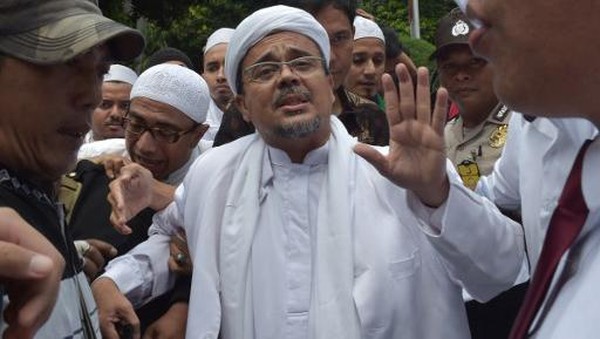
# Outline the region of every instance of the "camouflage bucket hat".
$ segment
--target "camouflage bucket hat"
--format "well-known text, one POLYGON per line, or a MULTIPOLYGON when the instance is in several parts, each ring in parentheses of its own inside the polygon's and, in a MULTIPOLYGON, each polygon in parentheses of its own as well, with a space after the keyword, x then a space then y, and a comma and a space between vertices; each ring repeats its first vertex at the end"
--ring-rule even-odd
POLYGON ((138 31, 116 22, 103 16, 95 1, 89 0, 1 0, 0 5, 0 52, 36 64, 52 64, 65 62, 99 44, 108 43, 113 59, 117 61, 126 61, 134 58, 141 53, 144 47, 144 38, 138 31))

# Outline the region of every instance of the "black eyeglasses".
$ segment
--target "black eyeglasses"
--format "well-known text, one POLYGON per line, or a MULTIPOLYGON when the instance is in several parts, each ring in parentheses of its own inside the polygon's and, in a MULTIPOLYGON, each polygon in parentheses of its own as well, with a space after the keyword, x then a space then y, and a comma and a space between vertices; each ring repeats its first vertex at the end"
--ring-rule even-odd
POLYGON ((252 65, 244 69, 244 74, 246 74, 250 81, 262 83, 269 82, 275 79, 279 75, 280 75, 284 65, 287 65, 291 71, 300 76, 306 76, 311 74, 320 68, 324 68, 323 63, 324 62, 323 58, 315 56, 304 56, 288 61, 274 61, 260 62, 252 65))
POLYGON ((184 131, 178 131, 170 128, 154 127, 150 127, 143 123, 135 120, 128 117, 123 117, 123 126, 127 135, 134 138, 139 138, 144 132, 148 131, 156 141, 169 144, 178 142, 180 138, 184 135, 189 133, 195 130, 199 124, 195 124, 192 128, 184 131))

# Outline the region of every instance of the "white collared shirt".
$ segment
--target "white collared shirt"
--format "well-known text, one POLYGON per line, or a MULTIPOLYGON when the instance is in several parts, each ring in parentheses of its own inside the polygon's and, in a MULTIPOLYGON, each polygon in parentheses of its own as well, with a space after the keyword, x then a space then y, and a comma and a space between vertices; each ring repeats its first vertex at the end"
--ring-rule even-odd
MULTIPOLYGON (((521 210, 529 261, 532 268, 537 264, 549 223, 575 158, 583 142, 597 135, 597 129, 585 119, 558 119, 538 118, 531 122, 526 121, 521 114, 514 114, 510 123, 509 136, 503 154, 496 165, 493 174, 480 180, 478 191, 489 197, 501 207, 521 210)), ((570 251, 565 254, 560 262, 545 301, 530 329, 536 338, 574 338, 593 338, 600 332, 600 264, 600 140, 595 140, 588 150, 584 159, 582 183, 584 196, 590 212, 583 230, 570 251)))

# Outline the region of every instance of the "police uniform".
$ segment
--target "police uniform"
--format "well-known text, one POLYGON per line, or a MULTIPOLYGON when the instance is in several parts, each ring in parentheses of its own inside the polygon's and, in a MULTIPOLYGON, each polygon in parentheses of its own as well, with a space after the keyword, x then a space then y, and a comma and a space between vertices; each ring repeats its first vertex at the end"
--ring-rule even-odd
POLYGON ((508 130, 508 123, 511 113, 509 109, 502 104, 498 104, 492 111, 486 120, 477 126, 470 129, 465 129, 463 125, 463 119, 459 116, 448 123, 445 128, 446 152, 448 157, 456 167, 466 186, 474 189, 480 176, 486 175, 492 172, 494 164, 501 154, 506 138, 508 130))

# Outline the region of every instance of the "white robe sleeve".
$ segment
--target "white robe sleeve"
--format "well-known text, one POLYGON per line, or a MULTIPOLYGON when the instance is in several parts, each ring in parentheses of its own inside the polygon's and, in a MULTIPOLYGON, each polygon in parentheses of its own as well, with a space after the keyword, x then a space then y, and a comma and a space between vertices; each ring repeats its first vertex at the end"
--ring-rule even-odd
POLYGON ((476 300, 485 301, 512 286, 523 262, 524 252, 523 232, 521 226, 503 215, 492 202, 478 195, 464 186, 450 163, 448 173, 450 180, 450 190, 448 200, 437 209, 431 209, 422 204, 414 194, 408 193, 408 204, 419 220, 421 229, 427 236, 453 279, 460 283, 476 300))

